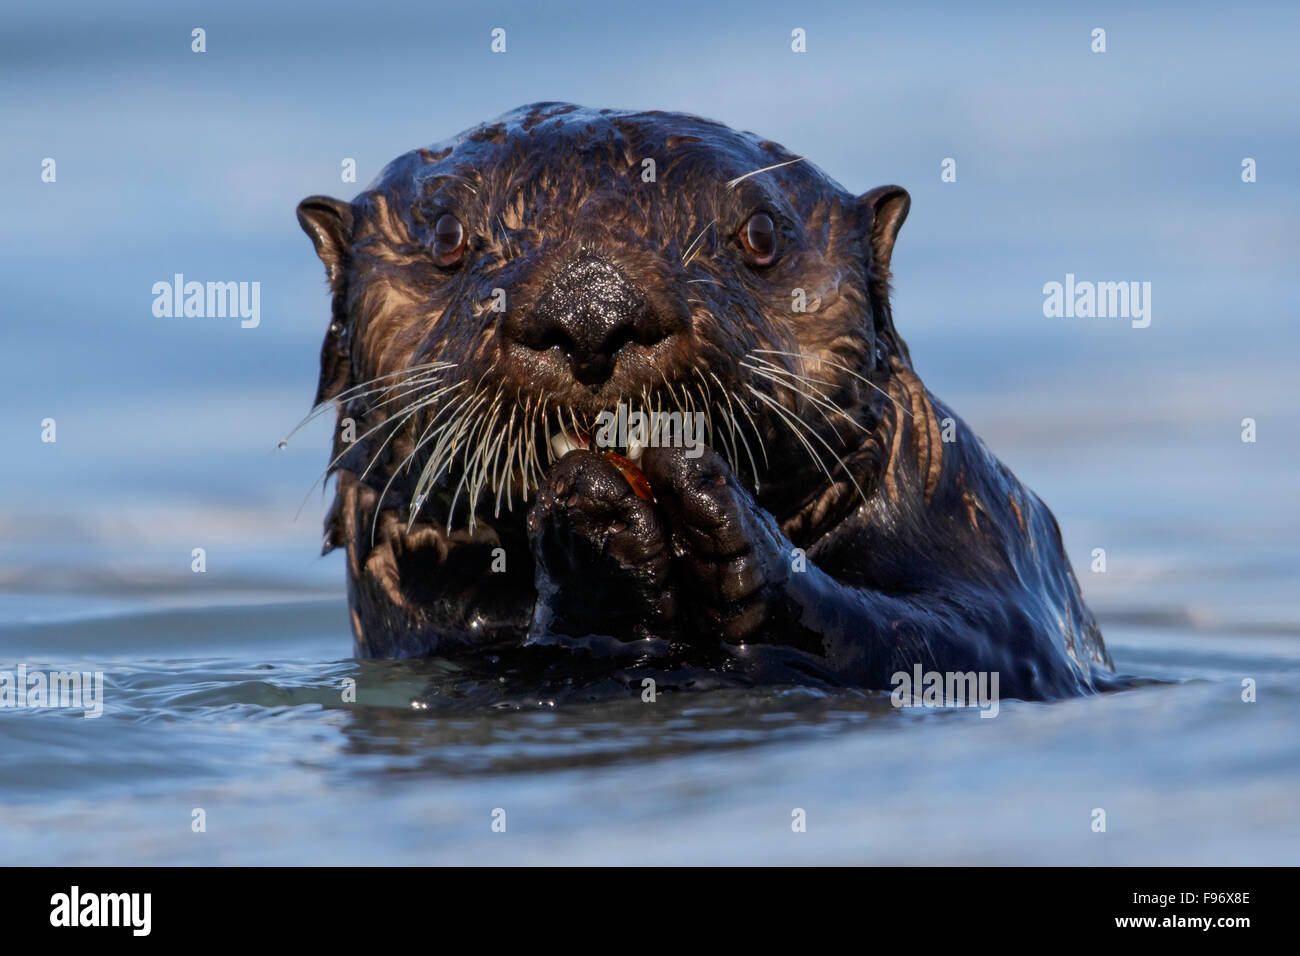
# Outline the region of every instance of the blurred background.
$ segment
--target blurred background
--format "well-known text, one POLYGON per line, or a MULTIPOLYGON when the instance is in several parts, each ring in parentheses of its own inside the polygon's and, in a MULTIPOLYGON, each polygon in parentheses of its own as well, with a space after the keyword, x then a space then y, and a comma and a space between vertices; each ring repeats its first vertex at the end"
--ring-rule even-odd
POLYGON ((1300 9, 1291 4, 1000 5, 995 13, 961 4, 550 3, 535 5, 350 2, 86 3, 8 4, 0 16, 0 175, 8 185, 0 241, 0 441, 0 653, 183 655, 198 632, 213 655, 230 641, 243 653, 335 661, 349 656, 341 554, 317 558, 323 498, 309 489, 327 460, 328 423, 305 430, 282 452, 275 445, 308 410, 329 309, 322 268, 293 217, 297 200, 316 192, 351 198, 391 159, 530 101, 565 100, 593 106, 687 110, 756 132, 808 157, 852 192, 899 182, 914 199, 894 257, 896 319, 921 375, 1055 511, 1084 590, 1112 640, 1147 648, 1171 627, 1187 641, 1228 636, 1294 639, 1299 632, 1297 312, 1300 9), (1121 319, 1044 318, 1042 286, 1069 273, 1088 280, 1151 282, 1152 323, 1142 330, 1121 319), (152 285, 177 273, 199 281, 260 281, 261 325, 244 330, 237 319, 154 317, 152 285), (218 610, 264 604, 311 623, 306 636, 264 626, 240 646, 248 617, 219 617, 218 610), (189 571, 193 547, 207 549, 207 573, 189 571), (507 53, 490 53, 492 28, 507 30, 507 53), (356 159, 358 183, 340 182, 343 159, 356 159), (1096 547, 1107 550, 1107 573, 1088 571, 1096 547), (807 53, 791 53, 792 29, 806 30, 807 53), (190 52, 193 28, 206 29, 206 53, 190 52), (57 443, 40 441, 44 418, 57 420, 57 443), (940 182, 942 160, 956 159, 957 182, 940 182), (1258 182, 1242 183, 1243 158, 1257 161, 1258 182), (1240 440, 1245 417, 1257 420, 1258 442, 1240 440), (57 182, 41 182, 43 158, 57 161, 57 182), (179 623, 156 625, 176 609, 201 609, 179 623), (1096 27, 1106 29, 1106 53, 1091 52, 1096 27))
MULTIPOLYGON (((956 4, 883 9, 853 3, 804 6, 663 4, 620 12, 608 4, 487 5, 320 2, 306 10, 237 0, 220 4, 63 3, 6 9, 0 38, 2 165, 7 194, 0 293, 5 364, 0 539, 7 577, 50 561, 62 570, 174 573, 184 587, 210 587, 243 570, 342 586, 341 562, 315 560, 321 498, 292 519, 326 457, 326 430, 309 431, 278 455, 271 451, 309 405, 329 307, 321 268, 293 218, 296 200, 317 191, 351 198, 391 158, 536 99, 695 112, 770 137, 809 157, 853 192, 891 181, 906 185, 915 199, 896 254, 896 315, 922 375, 1057 512, 1076 560, 1106 546, 1109 577, 1084 580, 1090 593, 1154 572, 1152 549, 1225 572, 1237 546, 1288 549, 1297 529, 1295 368, 1299 341, 1295 263, 1300 257, 1295 7, 1085 5, 1068 14, 1029 3, 979 15, 956 4), (1070 272, 1082 279, 1151 281, 1153 320, 1145 330, 1116 319, 1045 319, 1041 286, 1070 272), (262 322, 255 330, 228 319, 154 318, 152 284, 179 272, 198 280, 260 281, 262 322), (208 548, 207 578, 189 573, 189 551, 208 548), (489 53, 490 29, 507 29, 507 53, 489 53), (1241 443, 1241 418, 1257 419, 1259 442, 1241 443), (356 159, 359 184, 340 182, 342 159, 356 159), (1092 28, 1107 29, 1107 53, 1090 52, 1092 28), (1242 157, 1257 159, 1258 182, 1241 182, 1242 157), (191 53, 190 30, 207 30, 207 53, 191 53), (44 417, 57 420, 57 444, 39 441, 44 417), (807 53, 791 53, 790 30, 807 31, 807 53), (957 160, 957 182, 939 182, 943 158, 957 160), (57 160, 57 182, 41 182, 42 158, 57 160)), ((1196 592, 1209 609, 1234 595, 1196 592)), ((62 581, 43 571, 31 586, 62 581)))

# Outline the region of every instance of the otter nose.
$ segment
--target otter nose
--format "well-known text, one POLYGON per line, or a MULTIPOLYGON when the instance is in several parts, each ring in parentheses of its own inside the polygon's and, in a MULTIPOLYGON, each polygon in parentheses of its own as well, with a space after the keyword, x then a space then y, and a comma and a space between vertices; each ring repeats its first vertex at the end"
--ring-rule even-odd
POLYGON ((620 270, 603 259, 589 257, 572 261, 556 275, 519 331, 518 338, 525 346, 540 352, 557 347, 567 356, 572 374, 578 381, 590 386, 601 385, 612 376, 619 351, 631 341, 649 347, 666 337, 671 332, 656 315, 639 288, 620 270))

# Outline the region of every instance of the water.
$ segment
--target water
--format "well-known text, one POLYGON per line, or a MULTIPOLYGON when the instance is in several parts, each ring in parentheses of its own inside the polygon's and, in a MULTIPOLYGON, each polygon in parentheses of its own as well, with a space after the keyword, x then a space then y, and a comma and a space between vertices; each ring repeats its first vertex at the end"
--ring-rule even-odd
POLYGON ((1296 181, 1283 173, 1297 148, 1294 10, 1096 12, 1112 39, 1107 59, 1079 52, 1090 25, 1037 9, 965 22, 957 8, 880 14, 845 6, 792 25, 784 5, 747 7, 745 17, 667 6, 635 30, 577 8, 571 26, 531 13, 500 13, 513 47, 484 73, 487 22, 468 14, 406 13, 398 37, 348 4, 322 4, 310 24, 251 2, 190 16, 210 31, 207 59, 188 53, 188 24, 152 5, 5 10, 0 39, 7 214, 0 279, 4 469, 0 471, 0 667, 103 670, 106 711, 97 720, 59 711, 0 711, 0 860, 37 863, 835 862, 852 863, 1296 863, 1300 849, 1300 620, 1296 434, 1296 181), (1154 681, 1124 692, 1054 704, 1003 703, 995 720, 971 710, 895 710, 884 695, 790 689, 728 690, 582 703, 502 695, 436 662, 351 661, 340 554, 317 558, 321 497, 307 490, 326 459, 326 428, 309 427, 282 453, 274 445, 306 409, 326 307, 319 267, 293 221, 292 206, 309 192, 349 193, 336 174, 342 157, 357 157, 363 182, 391 155, 537 98, 687 109, 759 131, 809 155, 853 190, 899 180, 915 198, 895 256, 897 320, 924 378, 1051 507, 1119 669, 1154 681), (152 317, 150 286, 174 274, 263 282, 261 327, 152 317), (1040 288, 1065 275, 1153 282, 1153 325, 1043 319, 1040 288), (317 52, 344 39, 371 80, 320 91, 317 52), (746 85, 733 79, 766 43, 780 53, 746 85), (474 70, 483 80, 446 98, 434 81, 474 70), (806 60, 783 55, 791 25, 810 30, 806 60), (1260 182, 1244 186, 1235 172, 1244 154, 1259 159, 1260 182), (938 183, 938 158, 958 157, 958 184, 938 183), (38 181, 42 156, 58 158, 58 183, 38 181), (58 442, 39 441, 43 418, 57 419, 58 442), (1258 442, 1240 441, 1242 418, 1258 421, 1258 442), (206 549, 207 572, 189 570, 195 547, 206 549), (807 833, 790 831, 794 808, 807 812, 807 833), (1106 573, 1091 572, 1094 548, 1106 549, 1106 573), (1107 832, 1092 832, 1093 808, 1106 810, 1107 832))

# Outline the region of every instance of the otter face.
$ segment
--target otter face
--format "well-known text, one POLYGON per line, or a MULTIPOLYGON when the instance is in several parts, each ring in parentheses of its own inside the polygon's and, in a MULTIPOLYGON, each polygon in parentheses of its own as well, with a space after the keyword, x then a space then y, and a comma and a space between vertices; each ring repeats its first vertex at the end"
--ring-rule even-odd
MULTIPOLYGON (((909 204, 904 190, 888 186, 856 199, 810 164, 774 143, 689 115, 588 110, 568 105, 539 103, 392 162, 351 204, 316 196, 303 201, 298 216, 326 265, 334 297, 333 323, 323 348, 319 402, 336 401, 354 434, 336 441, 336 465, 376 489, 381 507, 450 525, 459 506, 473 523, 488 502, 498 516, 535 494, 550 464, 574 447, 592 447, 601 415, 626 410, 702 415, 706 441, 755 492, 771 487, 774 513, 795 509, 832 476, 850 434, 873 427, 890 362, 908 361, 890 320, 886 288, 890 251, 909 204)), ((610 449, 637 463, 641 446, 621 439, 610 449)))
POLYGON ((1017 694, 1069 693, 1091 685, 1079 661, 1110 662, 1080 596, 1050 514, 953 418, 960 439, 947 448, 938 408, 914 373, 889 311, 888 280, 893 243, 910 206, 906 191, 887 185, 855 198, 803 159, 772 143, 697 117, 538 104, 396 160, 352 203, 312 196, 297 213, 325 265, 333 294, 331 326, 322 347, 317 409, 337 408, 333 461, 338 487, 326 524, 326 547, 347 546, 349 609, 359 657, 443 656, 469 662, 494 681, 532 674, 549 686, 580 687, 589 680, 640 689, 645 667, 685 688, 707 679, 884 687, 920 658, 933 670, 1020 672, 1017 694))

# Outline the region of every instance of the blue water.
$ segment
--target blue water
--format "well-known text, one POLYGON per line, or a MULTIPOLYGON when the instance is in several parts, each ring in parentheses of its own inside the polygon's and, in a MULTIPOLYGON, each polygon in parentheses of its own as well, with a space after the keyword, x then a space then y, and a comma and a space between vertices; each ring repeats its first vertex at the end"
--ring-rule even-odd
POLYGON ((943 6, 660 5, 630 14, 583 2, 535 9, 319 2, 310 13, 264 4, 80 4, 9 7, 0 15, 0 172, 8 186, 1 242, 0 666, 104 671, 105 715, 0 710, 0 860, 47 863, 794 862, 981 863, 1295 863, 1300 857, 1300 543, 1296 399, 1300 74, 1293 54, 1300 14, 1285 5, 1094 6, 1079 14, 1013 5, 996 14, 943 6), (350 196, 339 162, 355 157, 361 184, 396 154, 539 98, 697 112, 784 142, 853 190, 899 181, 914 199, 895 257, 897 321, 923 377, 1052 508, 1119 669, 1163 681, 1112 695, 1047 705, 1004 702, 996 720, 963 710, 895 710, 882 695, 781 690, 711 692, 584 705, 517 699, 500 708, 463 695, 445 664, 351 661, 340 555, 317 558, 323 499, 308 489, 326 460, 327 426, 318 423, 275 450, 310 401, 327 306, 320 267, 293 219, 296 200, 316 191, 350 196), (1070 271, 1082 278, 1152 282, 1153 323, 1043 318, 1041 287, 1070 271), (203 280, 261 281, 262 321, 154 318, 151 285, 178 272, 203 280), (487 52, 493 26, 508 29, 508 53, 487 52), (1108 29, 1108 53, 1088 52, 1094 26, 1108 29), (808 53, 789 53, 791 28, 807 29, 808 53), (208 53, 190 53, 192 27, 207 28, 208 53), (958 182, 939 182, 942 158, 957 158, 958 182), (1240 182, 1244 156, 1258 161, 1258 182, 1240 182), (57 182, 40 182, 42 158, 57 159, 57 182), (1240 441, 1245 417, 1257 420, 1258 442, 1240 441), (195 547, 207 550, 206 573, 189 570, 195 547), (793 809, 807 811, 807 833, 791 832, 793 809), (44 418, 57 421, 57 442, 40 441, 44 418), (1093 808, 1106 810, 1107 832, 1092 832, 1093 808), (206 833, 190 829, 195 807, 206 811, 206 833), (1106 549, 1106 572, 1090 571, 1097 547, 1106 549))

